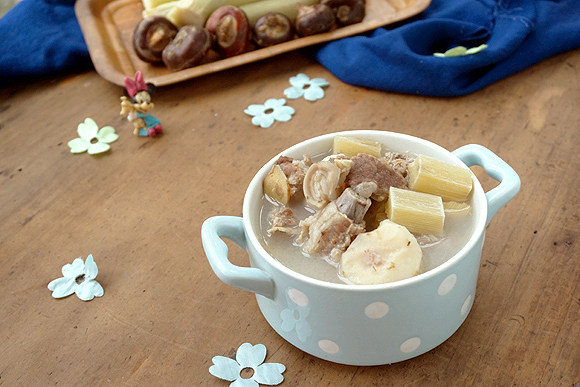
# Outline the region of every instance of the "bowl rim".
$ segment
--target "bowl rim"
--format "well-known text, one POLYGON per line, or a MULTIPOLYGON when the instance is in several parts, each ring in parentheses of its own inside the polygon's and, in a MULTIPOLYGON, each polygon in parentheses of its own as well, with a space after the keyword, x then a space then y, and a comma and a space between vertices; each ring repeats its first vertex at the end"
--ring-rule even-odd
POLYGON ((478 241, 485 231, 488 206, 484 190, 474 173, 454 154, 441 146, 425 139, 402 133, 389 131, 363 129, 333 132, 306 139, 280 152, 263 165, 253 177, 246 190, 243 202, 243 222, 247 242, 252 245, 264 260, 277 270, 300 281, 308 283, 314 286, 351 291, 362 291, 394 289, 413 285, 436 276, 454 266, 468 255, 476 246, 478 241), (327 141, 338 135, 363 137, 368 136, 381 136, 396 137, 406 140, 410 140, 431 148, 436 151, 448 154, 460 166, 467 168, 471 172, 473 183, 473 199, 475 215, 475 223, 471 237, 457 253, 444 262, 434 268, 409 278, 392 282, 381 284, 364 285, 328 282, 323 280, 316 279, 295 271, 287 267, 267 252, 258 238, 253 228, 250 209, 253 196, 258 189, 262 192, 262 181, 274 163, 280 156, 290 154, 303 147, 308 147, 313 143, 327 141), (475 208, 476 199, 478 206, 475 208))

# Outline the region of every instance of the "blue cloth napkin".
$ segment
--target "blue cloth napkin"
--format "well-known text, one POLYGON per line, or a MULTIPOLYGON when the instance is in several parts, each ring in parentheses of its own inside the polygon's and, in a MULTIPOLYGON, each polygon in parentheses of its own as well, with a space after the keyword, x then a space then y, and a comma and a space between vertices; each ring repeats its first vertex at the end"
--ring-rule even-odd
POLYGON ((401 93, 434 96, 456 96, 469 94, 551 56, 580 47, 580 0, 432 0, 430 6, 416 18, 393 28, 380 28, 365 36, 350 37, 327 44, 314 53, 318 61, 344 82, 355 85, 401 93), (460 45, 468 48, 488 44, 487 48, 477 54, 464 56, 439 58, 432 55, 460 45))
MULTIPOLYGON (((350 84, 394 92, 434 96, 455 96, 469 94, 551 56, 580 47, 580 0, 433 0, 427 10, 414 18, 386 28, 380 28, 367 34, 338 40, 313 49, 313 55, 338 78, 350 84), (433 52, 443 52, 455 46, 474 47, 484 43, 489 46, 478 54, 448 58, 433 57, 433 52)), ((91 68, 92 64, 74 10, 74 0, 23 0, 0 20, 0 84, 28 79, 33 76, 67 72, 83 71, 91 68)))
POLYGON ((23 0, 13 8, 0 19, 0 85, 20 81, 24 81, 33 77, 64 72, 77 72, 92 68, 92 63, 79 25, 74 12, 74 0, 23 0))

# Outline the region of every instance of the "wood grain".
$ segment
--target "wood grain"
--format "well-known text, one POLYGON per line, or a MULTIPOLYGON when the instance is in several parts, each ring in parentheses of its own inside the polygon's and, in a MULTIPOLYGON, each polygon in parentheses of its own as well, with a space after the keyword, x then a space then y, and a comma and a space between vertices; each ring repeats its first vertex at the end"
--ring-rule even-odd
MULTIPOLYGON (((157 90, 154 114, 162 120, 167 133, 155 139, 133 137, 131 124, 119 116, 121 89, 91 72, 36 81, 0 89, 0 384, 5 386, 92 385, 167 386, 228 386, 208 373, 214 355, 232 356, 242 342, 263 343, 268 349, 266 361, 286 364, 285 386, 571 386, 580 381, 579 191, 580 49, 547 60, 470 96, 446 99, 401 95, 355 87, 342 83, 311 59, 296 51, 157 90), (494 151, 521 175, 522 191, 494 217, 487 231, 474 306, 465 323, 447 342, 418 358, 391 365, 372 367, 341 366, 302 353, 279 337, 262 317, 252 294, 223 285, 213 273, 203 253, 200 237, 201 222, 213 215, 240 215, 244 191, 255 171, 274 154, 304 139, 333 131, 368 128, 401 132, 428 139, 451 150, 468 143, 479 143, 494 151), (291 101, 296 113, 291 121, 263 129, 252 125, 243 108, 282 95, 290 77, 300 72, 329 80, 325 98, 313 103, 303 100, 291 101), (106 290, 104 296, 87 303, 74 296, 55 301, 47 288, 48 282, 60 276, 61 265, 92 253, 99 267, 98 280, 106 290), (90 116, 101 126, 113 125, 121 136, 107 155, 70 154, 67 142, 76 137, 76 126, 90 116)), ((240 248, 231 247, 231 260, 247 266, 248 258, 240 248)), ((496 183, 475 169, 487 190, 496 183)))

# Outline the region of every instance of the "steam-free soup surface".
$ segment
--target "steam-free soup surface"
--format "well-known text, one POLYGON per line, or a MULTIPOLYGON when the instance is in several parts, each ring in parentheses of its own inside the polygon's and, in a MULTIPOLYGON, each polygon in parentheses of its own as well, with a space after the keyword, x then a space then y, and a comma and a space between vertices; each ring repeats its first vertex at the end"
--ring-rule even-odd
MULTIPOLYGON (((373 205, 366 213, 364 222, 360 218, 352 223, 360 229, 352 235, 352 239, 346 238, 347 242, 345 247, 335 255, 336 249, 326 254, 310 254, 304 242, 295 234, 284 232, 268 233, 272 226, 270 214, 277 210, 287 207, 291 209, 296 219, 301 220, 320 215, 326 208, 339 203, 341 199, 336 197, 324 199, 329 203, 319 205, 318 198, 312 199, 309 189, 293 190, 290 201, 284 206, 267 195, 262 196, 260 212, 260 227, 261 243, 267 252, 285 266, 294 271, 315 279, 336 283, 351 283, 348 278, 342 277, 340 267, 340 256, 360 233, 361 224, 364 233, 375 229, 386 216, 386 197, 390 197, 388 185, 394 190, 394 184, 404 185, 402 189, 409 189, 406 173, 412 160, 416 159, 418 155, 403 155, 404 160, 409 163, 402 163, 404 172, 400 172, 400 159, 396 159, 396 164, 390 164, 393 168, 392 177, 387 176, 387 180, 393 179, 387 185, 386 191, 371 184, 373 191, 365 197, 359 195, 365 188, 351 194, 373 205), (377 212, 379 202, 383 207, 377 212), (381 219, 372 214, 382 214, 381 219)), ((417 254, 422 254, 420 266, 418 261, 413 271, 418 270, 417 274, 423 273, 440 265, 459 252, 469 239, 473 231, 474 217, 470 210, 461 214, 446 214, 443 227, 438 227, 437 235, 410 233, 405 231, 411 240, 415 238, 422 251, 417 248, 417 254)), ((310 159, 306 158, 307 165, 301 164, 303 171, 307 171, 306 175, 314 170, 323 168, 320 164, 326 163, 330 160, 343 169, 345 177, 336 185, 342 194, 359 184, 362 188, 364 183, 354 182, 362 170, 362 180, 366 179, 367 170, 376 170, 377 157, 387 158, 384 152, 379 156, 358 155, 346 158, 350 160, 358 160, 345 167, 343 162, 327 158, 332 152, 322 155, 317 155, 310 159), (359 161, 371 164, 357 165, 359 161), (315 163, 318 168, 312 168, 315 163)), ((279 178, 285 179, 281 169, 276 166, 277 178, 272 180, 276 188, 279 178)), ((463 200, 466 205, 471 205, 471 194, 463 200)), ((269 189, 272 194, 279 193, 279 189, 269 189)), ((285 191, 280 197, 286 199, 289 193, 285 191)), ((341 216, 347 217, 345 212, 341 210, 341 216)), ((301 230, 301 226, 294 226, 296 230, 301 230)), ((305 185, 308 176, 304 177, 305 185)), ((288 176, 288 169, 284 173, 288 176)))
MULTIPOLYGON (((334 283, 349 283, 339 276, 336 264, 327 260, 316 257, 310 257, 303 253, 298 245, 294 243, 293 239, 282 233, 275 233, 269 236, 267 231, 270 227, 268 218, 268 214, 277 207, 264 196, 262 202, 260 228, 263 246, 269 254, 285 266, 296 272, 312 278, 334 283)), ((473 229, 473 215, 471 212, 465 216, 447 216, 443 234, 437 237, 428 235, 417 235, 417 240, 423 251, 423 258, 420 273, 433 269, 446 261, 457 253, 468 241, 473 229)), ((303 200, 292 207, 301 220, 312 214, 313 210, 308 208, 303 200)))

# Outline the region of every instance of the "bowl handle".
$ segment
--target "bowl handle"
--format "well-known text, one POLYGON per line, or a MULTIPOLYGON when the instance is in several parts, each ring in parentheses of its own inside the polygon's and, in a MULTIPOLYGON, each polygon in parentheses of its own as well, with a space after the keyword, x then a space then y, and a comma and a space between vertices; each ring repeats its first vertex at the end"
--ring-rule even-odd
POLYGON ((256 293, 264 296, 273 299, 274 295, 274 283, 270 275, 258 268, 236 266, 231 263, 228 258, 228 248, 225 242, 220 237, 224 237, 234 242, 243 249, 247 250, 245 233, 244 232, 243 219, 239 217, 227 216, 216 216, 208 219, 202 224, 201 233, 203 247, 209 262, 216 275, 225 283, 231 286, 256 293))
POLYGON ((476 165, 481 166, 490 177, 500 182, 499 185, 486 193, 488 208, 486 226, 489 225, 492 218, 500 208, 506 205, 518 193, 521 184, 520 179, 514 169, 490 150, 480 145, 470 144, 461 147, 452 152, 456 156, 469 167, 476 165))

